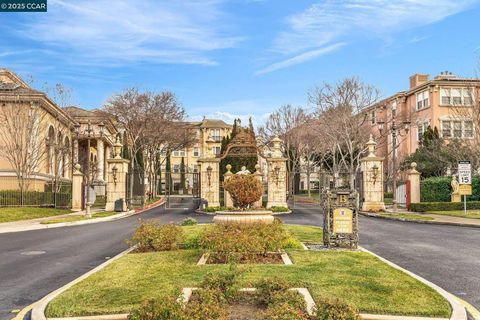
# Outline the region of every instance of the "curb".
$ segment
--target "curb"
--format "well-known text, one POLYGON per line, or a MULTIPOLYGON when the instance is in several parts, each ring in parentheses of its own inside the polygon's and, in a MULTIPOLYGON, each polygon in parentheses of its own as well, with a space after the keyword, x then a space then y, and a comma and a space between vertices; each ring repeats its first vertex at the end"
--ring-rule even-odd
MULTIPOLYGON (((223 213, 222 211, 212 212, 206 212, 199 209, 196 209, 195 212, 197 214, 202 214, 210 216, 214 216, 218 214, 222 214, 223 213)), ((287 210, 289 211, 281 212, 272 212, 271 215, 273 216, 285 214, 291 214, 292 212, 292 210, 287 210)), ((239 213, 241 213, 240 210, 239 213)))
POLYGON ((460 302, 457 297, 450 293, 433 283, 421 277, 410 271, 405 269, 386 259, 364 248, 359 246, 359 249, 374 256, 383 262, 396 269, 405 273, 428 286, 436 291, 447 300, 450 304, 452 308, 452 314, 449 320, 467 320, 467 313, 465 308, 460 302))
POLYGON ((398 221, 411 223, 424 224, 441 225, 454 226, 465 227, 476 228, 480 228, 480 225, 468 224, 462 223, 446 222, 427 220, 411 220, 403 218, 397 218, 382 216, 366 212, 359 211, 360 215, 373 218, 389 220, 394 221, 398 221))
POLYGON ((47 320, 45 313, 46 308, 49 302, 50 302, 59 295, 73 286, 78 283, 85 279, 91 275, 103 269, 112 263, 135 249, 135 247, 131 247, 115 256, 109 260, 101 264, 90 271, 75 279, 69 283, 58 289, 52 292, 34 304, 31 316, 31 320, 47 320))

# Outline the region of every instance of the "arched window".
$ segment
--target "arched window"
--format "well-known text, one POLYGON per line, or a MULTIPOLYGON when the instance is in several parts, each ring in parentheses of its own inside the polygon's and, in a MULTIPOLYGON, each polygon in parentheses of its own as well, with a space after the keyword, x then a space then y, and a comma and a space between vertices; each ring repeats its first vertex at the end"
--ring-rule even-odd
POLYGON ((54 156, 55 136, 55 131, 53 127, 54 126, 49 126, 47 138, 46 143, 46 155, 47 153, 46 162, 46 172, 49 174, 53 174, 54 170, 54 156))

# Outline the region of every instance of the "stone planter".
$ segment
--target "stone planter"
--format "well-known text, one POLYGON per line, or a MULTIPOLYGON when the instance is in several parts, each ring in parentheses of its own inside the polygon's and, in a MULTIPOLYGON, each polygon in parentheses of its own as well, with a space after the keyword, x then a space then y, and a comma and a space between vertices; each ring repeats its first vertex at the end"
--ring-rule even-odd
POLYGON ((239 223, 243 224, 260 223, 264 223, 269 224, 273 223, 274 219, 272 211, 266 210, 258 210, 254 211, 218 211, 213 219, 214 223, 239 223))

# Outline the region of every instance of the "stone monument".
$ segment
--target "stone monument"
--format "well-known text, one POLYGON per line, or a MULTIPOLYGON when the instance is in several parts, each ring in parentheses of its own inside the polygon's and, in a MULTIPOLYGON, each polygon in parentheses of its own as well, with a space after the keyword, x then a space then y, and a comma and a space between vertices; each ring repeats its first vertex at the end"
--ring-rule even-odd
POLYGON ((454 174, 452 177, 451 185, 452 189, 451 198, 451 202, 453 202, 457 203, 461 202, 461 197, 459 189, 459 183, 456 176, 454 174))
POLYGON ((273 150, 271 157, 267 158, 268 168, 268 174, 267 179, 268 185, 268 189, 267 208, 275 207, 288 207, 287 202, 287 169, 286 165, 288 158, 283 157, 282 146, 283 141, 277 137, 272 140, 273 146, 273 150))
POLYGON ((330 248, 341 248, 356 249, 358 246, 358 210, 357 205, 358 201, 358 193, 349 190, 337 189, 328 192, 324 210, 323 238, 325 247, 330 248))
POLYGON ((384 186, 383 163, 384 158, 376 156, 375 152, 376 144, 371 134, 367 144, 368 150, 368 155, 360 160, 361 164, 361 169, 363 176, 363 198, 364 198, 362 207, 362 211, 373 212, 386 211, 384 200, 384 186))

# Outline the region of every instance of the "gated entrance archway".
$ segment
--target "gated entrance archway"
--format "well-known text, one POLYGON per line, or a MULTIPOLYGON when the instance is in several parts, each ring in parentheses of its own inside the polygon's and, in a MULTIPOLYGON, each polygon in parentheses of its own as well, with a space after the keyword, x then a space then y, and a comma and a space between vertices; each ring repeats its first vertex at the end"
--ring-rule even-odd
POLYGON ((177 172, 163 172, 159 180, 159 187, 161 191, 165 196, 166 200, 166 209, 197 208, 200 198, 200 176, 198 172, 177 172))

